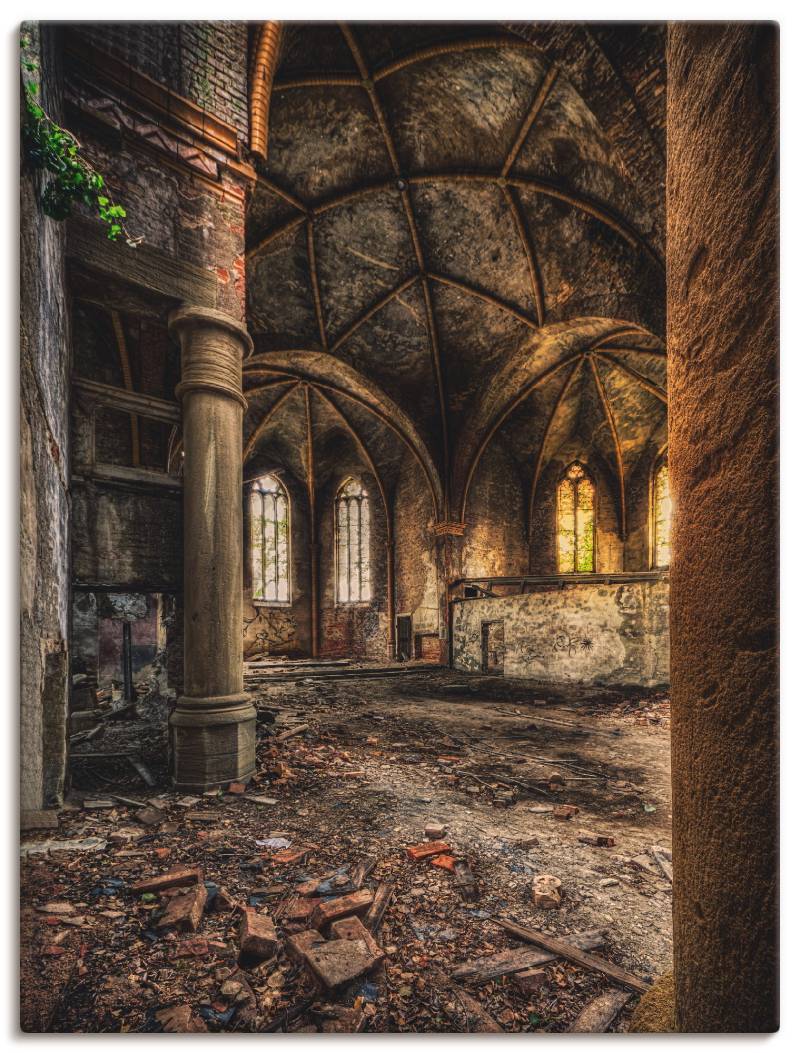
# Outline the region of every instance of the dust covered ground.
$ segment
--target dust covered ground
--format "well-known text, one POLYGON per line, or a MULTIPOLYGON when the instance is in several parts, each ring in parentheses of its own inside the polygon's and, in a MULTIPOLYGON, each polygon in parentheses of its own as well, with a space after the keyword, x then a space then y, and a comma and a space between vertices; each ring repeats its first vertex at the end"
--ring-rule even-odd
MULTIPOLYGON (((168 789, 163 729, 138 721, 116 721, 90 743, 95 756, 73 764, 74 788, 54 830, 28 832, 22 839, 22 1018, 24 1029, 61 1032, 276 1031, 468 1032, 496 1028, 509 1032, 568 1032, 585 1005, 616 986, 601 973, 555 957, 532 991, 510 974, 484 981, 451 978, 458 966, 512 948, 532 948, 494 923, 497 916, 567 940, 578 933, 604 931, 595 954, 648 982, 671 967, 669 705, 664 694, 606 689, 561 688, 413 667, 388 679, 308 678, 277 683, 251 677, 249 685, 260 712, 257 774, 245 793, 217 793, 189 799, 168 789), (298 914, 297 884, 333 875, 342 890, 360 866, 366 890, 393 884, 392 898, 375 933, 386 963, 335 992, 318 988, 307 968, 287 955, 285 938, 309 926, 298 914), (178 866, 200 866, 208 889, 207 909, 194 933, 158 928, 166 897, 133 892, 132 883, 178 866), (273 957, 250 969, 237 966, 240 906, 272 916, 280 942, 273 957), (443 823, 450 856, 466 861, 477 884, 465 890, 451 870, 407 857, 431 822, 443 823), (142 756, 160 783, 147 789, 132 766, 97 755, 141 739, 142 756), (541 873, 561 880, 561 907, 546 910, 533 905, 532 881, 541 873), (556 819, 552 808, 566 804, 579 808, 571 819, 556 819), (591 834, 614 839, 609 848, 579 840, 591 834), (63 851, 54 842, 83 839, 83 848, 63 851)), ((609 1027, 625 1031, 635 993, 609 1027)))

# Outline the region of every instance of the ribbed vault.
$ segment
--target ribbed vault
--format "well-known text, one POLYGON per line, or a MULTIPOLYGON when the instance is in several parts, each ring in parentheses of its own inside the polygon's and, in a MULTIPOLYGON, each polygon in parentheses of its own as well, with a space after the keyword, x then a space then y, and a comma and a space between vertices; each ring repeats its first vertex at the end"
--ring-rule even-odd
POLYGON ((410 24, 305 24, 284 26, 269 115, 268 162, 262 164, 248 219, 249 325, 258 350, 245 371, 250 404, 246 428, 246 460, 264 452, 290 460, 304 429, 344 432, 387 494, 407 452, 423 471, 437 518, 463 518, 477 464, 491 441, 505 442, 519 458, 532 503, 542 469, 559 445, 582 432, 616 479, 620 532, 625 533, 626 480, 644 448, 664 429, 666 388, 660 219, 643 202, 616 147, 559 62, 538 46, 497 26, 410 24))

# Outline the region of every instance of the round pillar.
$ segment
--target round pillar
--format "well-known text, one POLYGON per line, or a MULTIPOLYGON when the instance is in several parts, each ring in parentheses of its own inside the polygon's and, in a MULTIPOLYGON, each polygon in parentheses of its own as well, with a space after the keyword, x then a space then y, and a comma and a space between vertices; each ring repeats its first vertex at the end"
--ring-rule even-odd
POLYGON ((670 601, 672 726, 675 1025, 680 1032, 768 1032, 777 1028, 777 809, 778 787, 777 714, 777 374, 778 352, 777 221, 777 25, 765 23, 670 23, 667 32, 668 275, 669 473, 675 507, 670 601))
POLYGON ((184 690, 170 719, 173 753, 173 778, 178 789, 203 790, 250 778, 255 768, 255 710, 243 689, 242 602, 242 421, 246 402, 242 393, 242 358, 252 352, 252 342, 244 326, 222 312, 207 308, 185 307, 171 313, 169 330, 180 339, 182 379, 175 392, 182 406, 184 458, 184 690))

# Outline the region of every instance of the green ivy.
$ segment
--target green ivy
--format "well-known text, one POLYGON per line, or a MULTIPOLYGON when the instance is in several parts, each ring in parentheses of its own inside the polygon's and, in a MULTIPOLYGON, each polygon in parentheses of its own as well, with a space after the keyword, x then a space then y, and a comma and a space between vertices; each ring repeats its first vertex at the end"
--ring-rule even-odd
POLYGON ((56 220, 63 220, 71 215, 74 204, 81 203, 96 211, 100 218, 107 226, 107 237, 114 242, 123 236, 129 247, 136 248, 143 240, 143 236, 132 237, 125 226, 126 210, 111 199, 103 177, 82 154, 80 144, 73 134, 62 127, 49 116, 37 100, 38 83, 26 78, 26 74, 37 74, 39 64, 25 57, 24 50, 30 43, 24 36, 20 41, 23 52, 21 64, 26 113, 22 131, 26 157, 30 165, 50 174, 42 195, 41 204, 45 214, 56 220))

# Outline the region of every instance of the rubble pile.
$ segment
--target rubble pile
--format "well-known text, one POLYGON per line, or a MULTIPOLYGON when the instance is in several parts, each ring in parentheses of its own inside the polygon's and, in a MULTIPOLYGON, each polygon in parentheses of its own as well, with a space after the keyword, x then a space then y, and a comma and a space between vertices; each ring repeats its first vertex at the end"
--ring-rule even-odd
MULTIPOLYGON (((596 801, 617 803, 621 789, 605 776, 600 797, 593 799, 584 782, 570 782, 578 763, 535 762, 519 785, 510 784, 502 765, 514 761, 505 752, 490 758, 468 736, 374 711, 372 686, 358 702, 347 685, 292 693, 292 705, 281 708, 267 691, 259 727, 258 766, 254 780, 197 796, 162 790, 74 796, 57 818, 32 818, 23 839, 23 942, 31 959, 23 967, 23 1004, 52 1031, 274 1032, 567 1031, 602 996, 614 1011, 603 1027, 623 1029, 635 996, 661 963, 621 942, 612 900, 622 889, 669 915, 670 852, 664 844, 645 845, 633 856, 621 851, 615 835, 598 824, 596 801), (521 809, 537 833, 526 837, 485 834, 485 815, 509 824, 521 809), (542 944, 559 936, 586 961, 552 953, 542 944), (577 860, 593 866, 589 892, 574 876, 577 860), (606 971, 622 965, 632 979, 630 988, 606 971), (554 872, 551 861, 557 844, 563 865, 554 872), (498 797, 513 786, 513 801, 498 797)), ((637 823, 654 822, 635 793, 637 823)))

